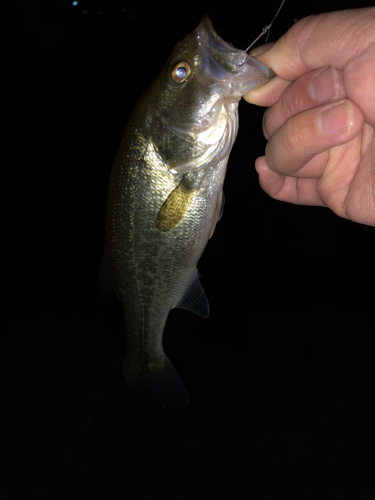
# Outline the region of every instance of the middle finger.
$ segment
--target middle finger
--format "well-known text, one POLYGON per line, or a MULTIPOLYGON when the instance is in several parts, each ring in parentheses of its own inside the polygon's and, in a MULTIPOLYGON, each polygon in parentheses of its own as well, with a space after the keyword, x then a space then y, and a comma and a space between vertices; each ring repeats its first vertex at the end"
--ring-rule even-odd
POLYGON ((263 131, 267 141, 279 127, 289 118, 303 111, 332 101, 344 99, 347 95, 345 90, 341 71, 330 66, 309 72, 303 75, 287 87, 277 102, 271 107, 266 110, 263 119, 263 131))

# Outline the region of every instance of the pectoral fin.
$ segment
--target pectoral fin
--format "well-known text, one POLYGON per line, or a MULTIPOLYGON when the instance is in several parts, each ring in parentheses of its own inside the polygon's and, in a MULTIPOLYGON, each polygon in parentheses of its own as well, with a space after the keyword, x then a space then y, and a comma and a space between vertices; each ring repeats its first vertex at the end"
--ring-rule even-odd
POLYGON ((160 209, 155 221, 155 225, 157 229, 163 232, 167 232, 174 228, 182 219, 195 197, 198 191, 198 189, 194 187, 190 187, 185 181, 185 179, 182 179, 178 186, 171 192, 160 209))

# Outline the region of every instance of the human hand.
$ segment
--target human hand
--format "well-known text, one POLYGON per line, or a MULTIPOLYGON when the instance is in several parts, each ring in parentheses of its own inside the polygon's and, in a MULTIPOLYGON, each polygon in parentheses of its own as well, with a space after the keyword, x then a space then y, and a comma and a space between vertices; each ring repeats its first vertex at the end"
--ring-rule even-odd
POLYGON ((261 188, 275 199, 303 205, 318 205, 328 207, 340 216, 364 224, 375 226, 375 7, 362 9, 333 12, 308 17, 299 21, 273 45, 269 44, 255 49, 252 54, 262 63, 273 69, 278 76, 263 86, 247 93, 244 97, 248 102, 263 106, 271 106, 266 110, 263 121, 263 132, 268 141, 264 156, 255 160, 261 188))

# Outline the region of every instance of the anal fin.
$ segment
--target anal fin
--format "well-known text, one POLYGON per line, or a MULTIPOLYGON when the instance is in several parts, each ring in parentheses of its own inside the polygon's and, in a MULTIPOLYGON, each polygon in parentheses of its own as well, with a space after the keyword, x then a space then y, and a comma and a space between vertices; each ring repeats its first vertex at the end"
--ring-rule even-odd
POLYGON ((206 319, 209 315, 209 304, 205 292, 201 283, 199 279, 199 273, 196 268, 192 280, 186 288, 183 295, 178 303, 174 307, 188 310, 199 316, 206 319))

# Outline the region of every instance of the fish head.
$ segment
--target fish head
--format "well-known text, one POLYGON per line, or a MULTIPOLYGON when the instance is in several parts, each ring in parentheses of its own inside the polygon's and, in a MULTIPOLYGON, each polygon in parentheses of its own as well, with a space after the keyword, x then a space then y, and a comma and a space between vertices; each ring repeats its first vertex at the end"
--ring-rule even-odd
POLYGON ((275 76, 272 70, 248 55, 245 51, 237 49, 222 39, 215 31, 208 16, 204 16, 196 29, 176 45, 162 72, 156 82, 156 94, 155 104, 149 116, 149 134, 156 149, 170 169, 178 173, 198 170, 229 155, 237 133, 237 109, 239 100, 246 92, 265 83, 275 76))

